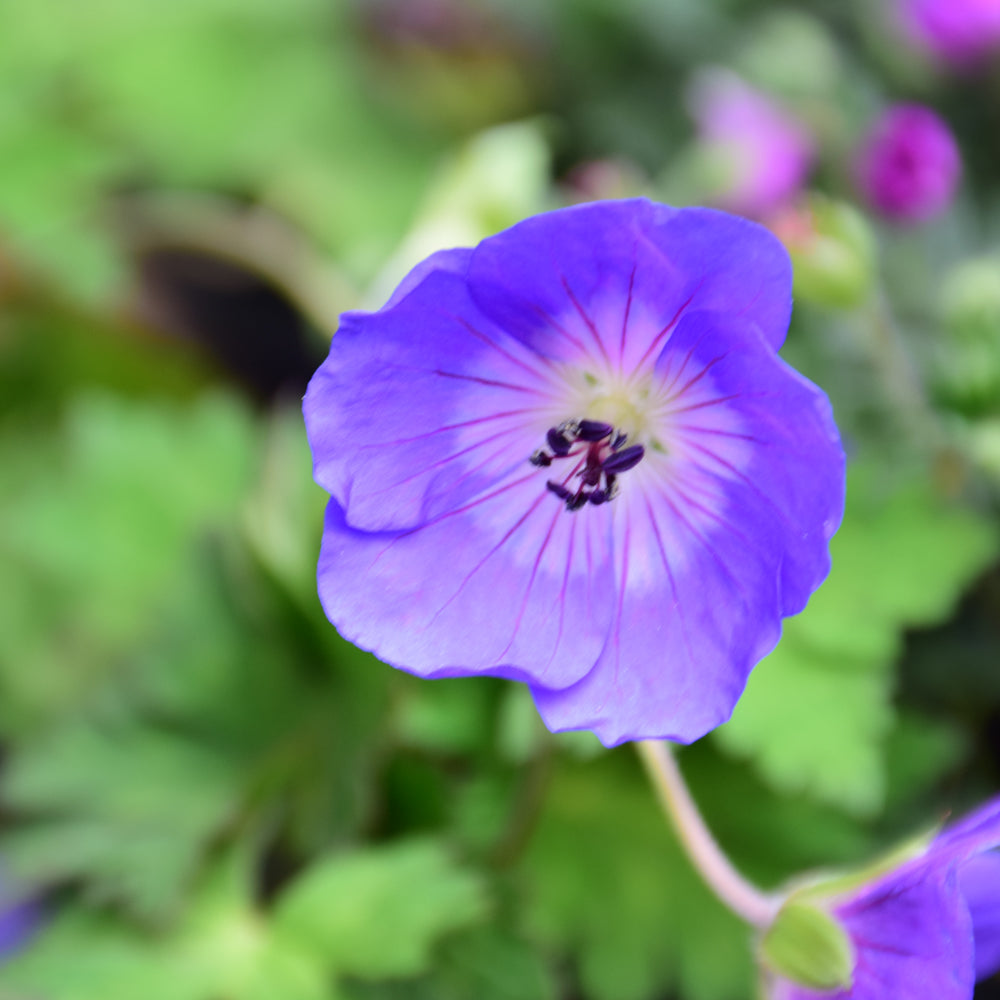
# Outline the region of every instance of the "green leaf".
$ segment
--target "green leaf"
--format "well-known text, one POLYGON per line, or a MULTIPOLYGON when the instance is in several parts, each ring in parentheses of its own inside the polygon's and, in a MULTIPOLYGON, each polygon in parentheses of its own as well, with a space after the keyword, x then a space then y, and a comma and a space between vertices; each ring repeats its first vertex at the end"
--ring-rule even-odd
POLYGON ((497 691, 497 682, 481 678, 463 678, 429 681, 400 678, 397 687, 401 696, 397 719, 398 732, 403 744, 446 753, 472 752, 487 743, 493 730, 492 707, 497 691))
POLYGON ((15 956, 0 968, 0 995, 13 998, 43 998, 47 1000, 135 1000, 138 996, 148 1000, 203 1000, 188 969, 183 966, 169 967, 166 951, 161 941, 144 937, 123 923, 108 916, 69 907, 42 930, 27 949, 15 956))
POLYGON ((707 892, 681 852, 647 785, 625 753, 615 752, 582 765, 563 762, 551 789, 539 824, 521 865, 528 892, 527 916, 530 933, 550 947, 573 953, 587 1000, 652 1000, 676 990, 691 1000, 735 1000, 749 995, 752 979, 749 935, 744 926, 707 892))
POLYGON ((433 971, 420 979, 390 980, 371 982, 355 981, 343 987, 349 1000, 555 1000, 557 994, 554 978, 539 954, 525 943, 499 928, 490 926, 456 934, 440 946, 433 971))
POLYGON ((209 842, 234 809, 239 775, 230 761, 180 737, 147 729, 77 724, 25 745, 10 759, 3 782, 4 803, 30 819, 4 838, 3 849, 14 871, 29 882, 77 877, 87 879, 92 895, 123 900, 144 917, 159 916, 179 905, 209 842))
POLYGON ((481 920, 486 911, 486 899, 479 878, 453 864, 439 842, 416 840, 333 855, 316 862, 284 892, 275 910, 275 930, 297 942, 300 947, 323 957, 333 971, 374 978, 419 974, 429 967, 432 946, 445 934, 481 920))
POLYGON ((32 944, 0 969, 0 995, 7 997, 43 997, 47 1000, 134 1000, 138 997, 160 1000, 335 1000, 339 995, 317 959, 274 935, 264 915, 254 908, 251 899, 253 874, 250 854, 244 846, 232 852, 203 879, 182 919, 164 932, 143 932, 106 912, 80 910, 69 904, 39 932, 32 944))
POLYGON ((800 641, 790 622, 778 648, 756 669, 731 722, 716 732, 716 738, 727 751, 751 759, 755 767, 775 788, 787 794, 807 793, 861 815, 878 811, 885 793, 884 743, 894 720, 891 706, 892 678, 887 663, 845 657, 800 641))
POLYGON ((894 681, 891 668, 901 649, 904 628, 943 621, 969 581, 989 563, 997 551, 997 535, 992 525, 968 510, 943 502, 925 485, 917 484, 887 496, 879 494, 874 471, 861 467, 850 473, 845 519, 831 546, 833 569, 804 612, 786 623, 779 647, 756 668, 730 722, 714 736, 727 751, 750 759, 775 789, 809 794, 860 814, 873 814, 883 806, 886 793, 885 746, 895 718, 890 702, 894 681))
POLYGON ((250 417, 234 400, 213 395, 186 406, 130 402, 103 395, 88 395, 74 400, 64 424, 62 446, 5 500, 0 519, 0 582, 15 598, 0 610, 0 673, 7 689, 0 713, 10 725, 24 726, 60 714, 86 695, 95 681, 118 665, 118 657, 156 623, 164 600, 191 554, 208 535, 226 530, 251 477, 253 449, 250 417), (67 658, 77 665, 67 673, 67 658))
POLYGON ((368 297, 374 306, 383 303, 402 278, 418 263, 430 254, 443 248, 475 245, 481 240, 545 208, 550 169, 550 154, 542 126, 538 120, 506 124, 485 130, 475 135, 443 165, 431 182, 416 220, 404 239, 375 281, 368 297))
POLYGON ((186 969, 197 983, 199 1000, 214 1000, 219 997, 236 1000, 336 1000, 334 982, 325 971, 321 958, 300 947, 298 942, 276 933, 272 924, 253 902, 256 854, 245 842, 233 847, 205 876, 183 921, 169 939, 169 960, 186 969))

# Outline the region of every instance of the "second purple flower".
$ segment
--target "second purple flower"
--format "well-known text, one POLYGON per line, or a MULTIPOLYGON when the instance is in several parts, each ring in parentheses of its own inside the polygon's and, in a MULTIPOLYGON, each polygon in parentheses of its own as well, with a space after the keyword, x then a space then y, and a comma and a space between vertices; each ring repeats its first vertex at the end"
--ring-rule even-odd
POLYGON ((344 636, 395 666, 427 678, 485 673, 527 682, 546 724, 554 730, 590 728, 608 745, 639 738, 697 739, 729 716, 752 668, 779 639, 782 617, 799 612, 828 571, 828 541, 841 520, 844 487, 842 450, 825 395, 776 356, 789 322, 791 271, 780 242, 758 225, 718 212, 631 201, 592 204, 536 216, 472 248, 440 252, 412 272, 381 311, 345 315, 328 357, 312 380, 303 405, 318 481, 330 494, 319 571, 319 592, 327 615, 344 636))

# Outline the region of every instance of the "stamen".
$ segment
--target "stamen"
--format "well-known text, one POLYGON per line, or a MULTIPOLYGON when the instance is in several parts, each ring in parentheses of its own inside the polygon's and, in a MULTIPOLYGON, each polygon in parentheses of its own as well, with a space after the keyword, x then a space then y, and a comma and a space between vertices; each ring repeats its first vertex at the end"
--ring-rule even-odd
POLYGON ((598 507, 615 498, 619 491, 617 477, 635 467, 644 458, 645 450, 643 445, 624 446, 629 435, 604 422, 586 419, 569 419, 547 430, 546 439, 550 452, 539 448, 530 457, 531 464, 537 467, 550 467, 555 460, 570 457, 578 458, 576 466, 563 483, 547 479, 546 488, 564 502, 569 511, 578 510, 590 503, 598 507), (566 485, 570 479, 579 479, 579 485, 575 490, 566 485), (574 449, 575 444, 583 445, 574 449))
POLYGON ((548 479, 546 483, 547 490, 549 490, 562 500, 569 500, 573 497, 573 493, 563 485, 548 479))
POLYGON ((635 467, 644 457, 644 445, 633 445, 609 456, 603 463, 603 471, 606 473, 619 474, 635 467))
POLYGON ((590 442, 597 442, 611 436, 614 430, 612 425, 602 422, 586 420, 580 420, 577 436, 579 440, 590 442))
POLYGON ((554 455, 560 457, 567 455, 572 445, 572 439, 568 437, 558 428, 550 428, 546 436, 547 442, 554 455))

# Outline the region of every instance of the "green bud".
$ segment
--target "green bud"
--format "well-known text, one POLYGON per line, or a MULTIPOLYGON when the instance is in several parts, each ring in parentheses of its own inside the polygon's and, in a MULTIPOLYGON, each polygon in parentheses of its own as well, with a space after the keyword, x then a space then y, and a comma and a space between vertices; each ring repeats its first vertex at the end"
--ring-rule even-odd
POLYGON ((968 440, 967 445, 969 451, 975 461, 996 483, 1000 485, 1000 418, 994 418, 981 420, 969 425, 967 429, 968 440))
POLYGON ((939 344, 934 372, 936 391, 943 402, 971 416, 996 413, 1000 405, 1000 256, 969 259, 959 264, 946 275, 943 283, 940 308, 942 322, 947 338, 939 344))
POLYGON ((793 897, 784 904, 761 941, 760 952, 762 963, 774 973, 809 989, 821 990, 850 989, 855 959, 850 940, 845 930, 827 911, 814 904, 802 901, 793 897))
POLYGON ((1000 344, 1000 257, 986 256, 964 261, 950 270, 943 281, 941 297, 941 313, 945 328, 956 341, 968 344, 981 343, 1000 344))
POLYGON ((876 272, 876 253, 874 237, 863 215, 850 205, 812 194, 805 205, 792 209, 771 222, 771 228, 784 242, 793 262, 794 293, 800 299, 835 308, 852 308, 862 303, 870 292, 876 272))

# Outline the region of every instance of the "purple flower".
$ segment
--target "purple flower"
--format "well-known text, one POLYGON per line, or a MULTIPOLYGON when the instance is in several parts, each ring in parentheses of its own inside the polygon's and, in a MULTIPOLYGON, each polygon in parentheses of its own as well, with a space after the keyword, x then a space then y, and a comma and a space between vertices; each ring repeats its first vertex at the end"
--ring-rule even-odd
POLYGON ((22 897, 20 893, 14 892, 4 876, 0 881, 0 963, 21 949, 33 935, 41 919, 40 907, 34 899, 22 897))
POLYGON ((964 66, 976 63, 1000 47, 1000 0, 898 0, 897 11, 904 33, 918 45, 940 59, 958 66, 964 66))
POLYGON ((788 203, 802 189, 814 157, 814 143, 807 128, 769 96, 750 87, 734 75, 710 71, 695 83, 692 103, 701 141, 712 162, 720 166, 721 178, 714 199, 722 208, 759 218, 788 203))
POLYGON ((849 989, 835 992, 816 992, 780 979, 772 984, 771 1000, 971 1000, 975 981, 1000 970, 1000 855, 991 850, 1000 844, 1000 799, 996 799, 938 836, 917 856, 834 898, 829 909, 846 930, 854 950, 853 983, 849 989))
POLYGON ((778 358, 790 311, 790 267, 781 243, 758 225, 708 209, 675 209, 641 200, 594 203, 535 216, 471 248, 438 252, 414 270, 380 312, 347 314, 306 394, 304 410, 317 480, 330 494, 317 579, 326 614, 344 636, 395 666, 428 678, 486 673, 527 682, 550 729, 593 729, 607 745, 650 736, 690 742, 728 718, 753 665, 776 644, 782 617, 798 612, 828 571, 828 541, 842 517, 843 455, 825 396, 778 358))
POLYGON ((947 124, 930 109, 919 105, 904 104, 891 107, 879 117, 863 141, 857 155, 856 172, 859 186, 871 205, 886 216, 901 221, 924 221, 942 212, 950 205, 961 174, 961 159, 955 140, 947 124))

